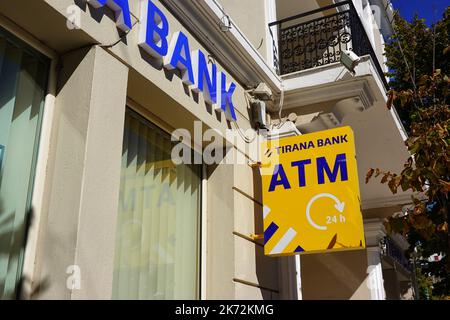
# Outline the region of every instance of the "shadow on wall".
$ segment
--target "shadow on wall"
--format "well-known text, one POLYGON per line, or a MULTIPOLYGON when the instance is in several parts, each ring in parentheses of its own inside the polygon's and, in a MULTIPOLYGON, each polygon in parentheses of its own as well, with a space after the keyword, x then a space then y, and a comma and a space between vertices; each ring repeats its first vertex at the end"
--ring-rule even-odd
MULTIPOLYGON (((279 272, 278 267, 279 258, 268 257, 264 255, 264 248, 263 244, 264 240, 257 240, 255 243, 255 257, 256 273, 262 296, 264 300, 276 300, 280 298, 279 285, 275 286, 274 284, 278 284, 278 276, 279 272)), ((263 221, 262 191, 261 187, 262 183, 259 169, 255 167, 253 169, 253 179, 254 199, 258 202, 254 202, 254 226, 255 234, 263 234, 264 230, 263 221)))
POLYGON ((318 254, 304 255, 301 260, 302 292, 304 300, 327 300, 370 299, 370 290, 367 285, 368 276, 367 271, 367 255, 366 250, 359 250, 355 251, 346 251, 318 254))
MULTIPOLYGON (((87 4, 86 0, 74 0, 75 5, 79 7, 82 11, 87 12, 89 11, 89 13, 92 19, 93 19, 99 23, 103 20, 104 15, 113 21, 115 21, 115 15, 113 11, 108 9, 106 10, 103 8, 99 8, 97 9, 91 6, 87 5, 87 4)), ((122 42, 127 45, 127 38, 124 36, 127 34, 118 28, 117 29, 117 35, 121 42, 122 42)))
POLYGON ((15 219, 15 212, 7 213, 5 212, 2 199, 0 199, 0 258, 1 256, 0 265, 2 272, 0 275, 0 300, 23 299, 34 299, 38 297, 38 294, 47 288, 49 284, 48 278, 40 283, 34 283, 28 277, 16 275, 17 272, 21 272, 22 266, 19 265, 17 269, 11 266, 11 261, 21 261, 23 256, 23 252, 26 246, 29 227, 30 227, 33 219, 33 210, 31 209, 27 212, 24 221, 17 226, 14 225, 15 219), (16 277, 12 284, 7 277, 16 277), (25 287, 30 289, 26 293, 21 290, 25 287))

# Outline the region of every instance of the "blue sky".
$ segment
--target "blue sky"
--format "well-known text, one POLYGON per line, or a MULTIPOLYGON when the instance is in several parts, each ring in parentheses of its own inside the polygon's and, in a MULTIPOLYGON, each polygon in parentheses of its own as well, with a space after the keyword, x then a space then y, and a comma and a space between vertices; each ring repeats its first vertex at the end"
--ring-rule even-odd
POLYGON ((450 0, 391 0, 392 3, 395 9, 399 9, 402 16, 410 21, 417 12, 420 18, 425 18, 428 25, 437 20, 441 19, 445 8, 450 5, 450 0))

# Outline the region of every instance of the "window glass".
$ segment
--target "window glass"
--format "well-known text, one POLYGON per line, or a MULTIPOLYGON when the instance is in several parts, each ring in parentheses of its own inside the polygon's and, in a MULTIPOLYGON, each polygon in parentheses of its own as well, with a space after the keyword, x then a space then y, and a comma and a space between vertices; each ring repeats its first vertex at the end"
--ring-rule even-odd
POLYGON ((30 207, 34 173, 42 113, 49 67, 48 60, 5 31, 0 28, 0 299, 15 298, 17 284, 19 283, 21 276, 22 261, 27 222, 32 213, 30 207))
POLYGON ((199 267, 199 234, 201 170, 201 165, 175 165, 171 160, 171 150, 173 145, 170 136, 132 111, 127 109, 125 124, 118 222, 117 226, 113 294, 113 299, 144 299, 148 300, 159 299, 198 299, 199 267))

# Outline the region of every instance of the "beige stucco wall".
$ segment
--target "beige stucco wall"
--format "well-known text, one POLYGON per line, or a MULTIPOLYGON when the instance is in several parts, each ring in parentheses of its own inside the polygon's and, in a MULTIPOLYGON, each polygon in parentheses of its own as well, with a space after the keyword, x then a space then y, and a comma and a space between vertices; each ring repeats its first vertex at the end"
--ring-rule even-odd
MULTIPOLYGON (((334 2, 331 0, 319 0, 303 1, 281 0, 276 0, 277 20, 288 18, 296 15, 304 13, 326 6, 330 5, 334 2)), ((297 19, 292 22, 287 22, 282 26, 285 27, 294 24, 306 22, 310 20, 322 17, 321 16, 335 13, 335 10, 330 10, 327 12, 319 13, 312 15, 310 15, 304 18, 297 19)))
POLYGON ((266 1, 256 0, 248 0, 244 1, 238 0, 221 0, 218 1, 223 8, 224 12, 231 17, 243 34, 247 37, 250 42, 258 51, 265 60, 267 57, 267 42, 272 40, 267 38, 267 30, 269 21, 266 15, 266 1))
POLYGON ((207 222, 208 241, 207 248, 207 298, 212 299, 276 299, 280 297, 279 268, 278 269, 279 258, 271 258, 264 256, 262 241, 249 239, 251 234, 262 233, 262 226, 261 187, 259 179, 253 179, 255 173, 249 165, 237 165, 221 164, 208 167, 207 187, 208 191, 207 222))
POLYGON ((91 49, 76 51, 62 58, 61 65, 52 131, 52 142, 48 160, 47 172, 49 180, 44 196, 48 205, 42 210, 46 217, 41 221, 35 274, 31 275, 34 283, 42 287, 36 297, 47 299, 106 299, 110 297, 115 237, 115 232, 120 174, 120 164, 124 117, 128 68, 97 46, 91 49), (79 266, 81 273, 81 290, 69 290, 66 284, 69 274, 65 272, 72 265, 79 266))
POLYGON ((236 291, 236 297, 244 299, 260 298, 267 299, 275 299, 279 298, 280 287, 278 277, 278 262, 279 258, 273 258, 265 256, 263 251, 262 240, 251 241, 248 237, 252 234, 263 234, 262 200, 261 191, 262 187, 257 167, 253 169, 248 165, 234 165, 234 178, 233 195, 235 204, 234 215, 235 225, 234 223, 235 259, 235 275, 236 281, 241 281, 236 291), (250 285, 246 287, 242 282, 248 282, 250 285), (257 296, 253 295, 256 290, 258 292, 257 296))
POLYGON ((308 300, 322 300, 326 299, 339 300, 345 300, 349 299, 364 300, 370 299, 370 290, 367 284, 368 277, 367 270, 367 254, 365 250, 359 250, 355 251, 347 251, 313 255, 303 255, 301 261, 302 283, 302 289, 303 299, 308 300))

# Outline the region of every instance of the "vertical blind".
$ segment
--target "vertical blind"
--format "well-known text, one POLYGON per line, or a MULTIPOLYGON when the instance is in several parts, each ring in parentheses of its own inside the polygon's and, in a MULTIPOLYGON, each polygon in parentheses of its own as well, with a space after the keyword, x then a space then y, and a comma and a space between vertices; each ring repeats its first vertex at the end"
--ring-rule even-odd
POLYGON ((152 300, 175 299, 198 299, 199 267, 199 238, 201 166, 185 164, 175 165, 171 160, 171 151, 173 144, 169 135, 147 121, 131 110, 127 110, 125 121, 118 221, 116 239, 115 262, 113 286, 113 299, 139 299, 152 300))
POLYGON ((27 219, 31 214, 30 204, 39 134, 48 70, 48 61, 43 57, 4 31, 0 28, 0 299, 7 299, 14 298, 21 274, 25 234, 26 234, 27 219))

